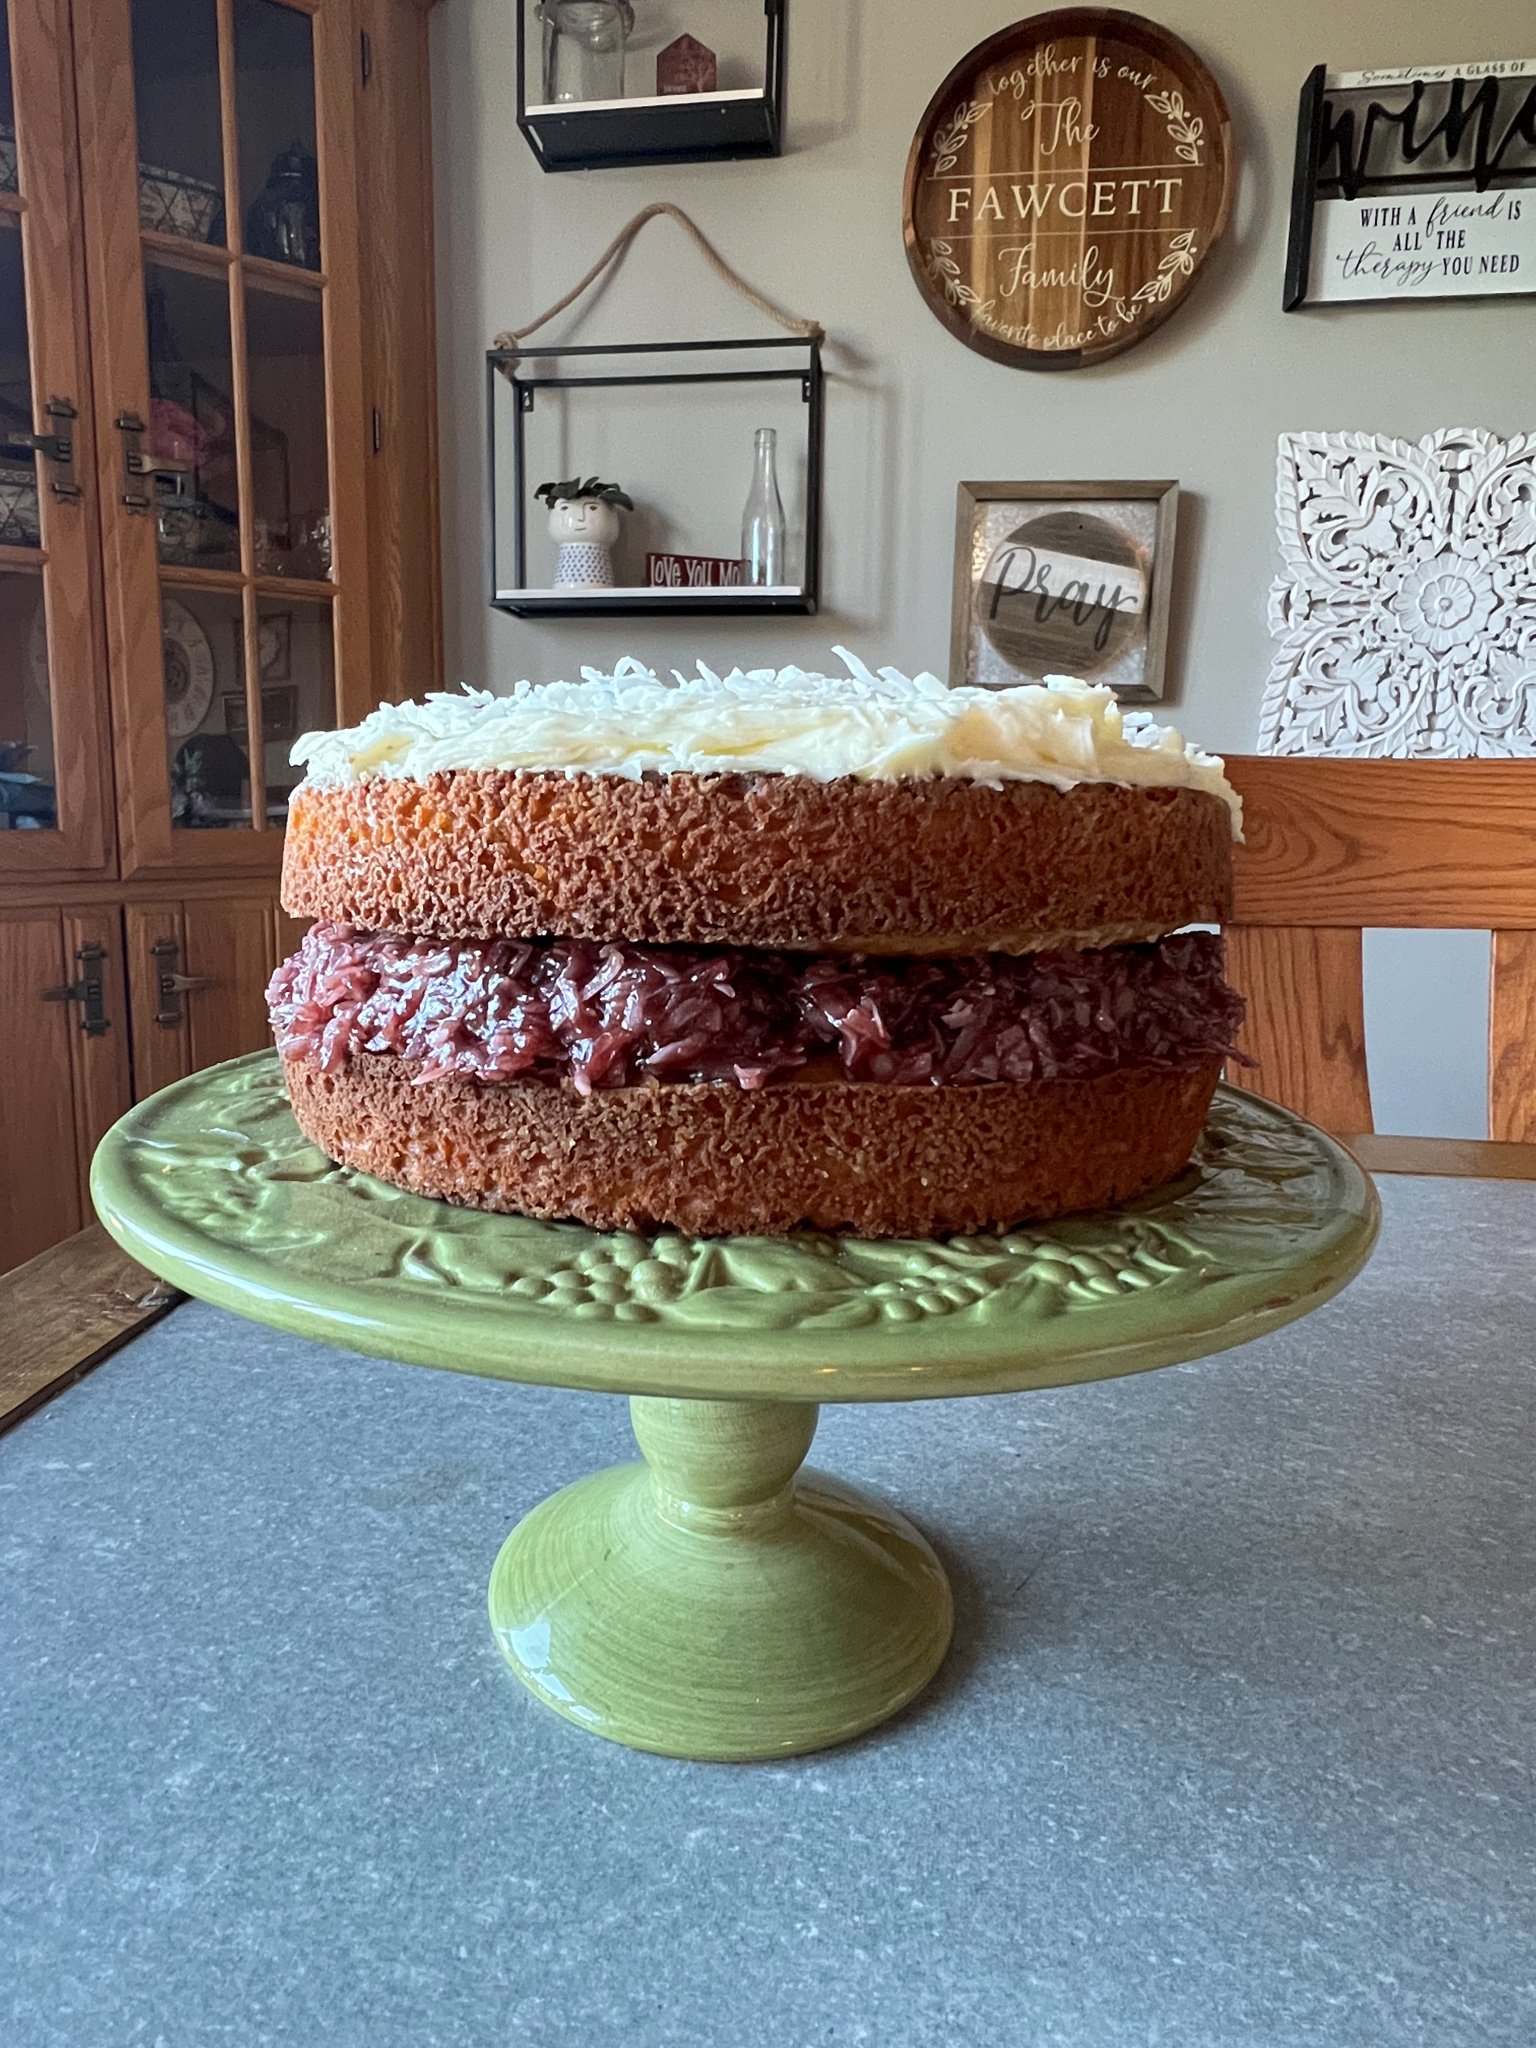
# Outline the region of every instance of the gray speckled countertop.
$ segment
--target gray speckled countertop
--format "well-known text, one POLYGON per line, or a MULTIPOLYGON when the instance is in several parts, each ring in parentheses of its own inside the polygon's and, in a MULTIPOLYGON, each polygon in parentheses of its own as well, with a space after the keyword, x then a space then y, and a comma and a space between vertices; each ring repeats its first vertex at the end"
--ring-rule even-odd
POLYGON ((8 2048, 759 2048, 1151 2048, 1527 2048, 1536 2037, 1536 1592, 1536 1186, 1390 1181, 1381 1252, 1340 1302, 1247 1350, 1126 1382, 1011 1398, 826 1411, 812 1461, 889 1493, 935 1536, 960 1599, 957 1650, 917 1708, 854 1746, 781 1766, 698 1767, 625 1752, 541 1711, 502 1665, 484 1621, 485 1580, 505 1530, 548 1490, 631 1450, 622 1401, 435 1375, 298 1343, 189 1304, 0 1442, 0 2041, 8 2048))

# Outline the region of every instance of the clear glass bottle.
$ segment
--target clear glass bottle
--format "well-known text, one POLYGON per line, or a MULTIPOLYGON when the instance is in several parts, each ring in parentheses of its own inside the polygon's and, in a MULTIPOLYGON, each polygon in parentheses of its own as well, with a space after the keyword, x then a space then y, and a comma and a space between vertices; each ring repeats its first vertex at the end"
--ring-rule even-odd
POLYGON ((620 99, 624 98, 626 41, 635 24, 630 0, 541 0, 539 11, 544 27, 543 50, 544 103, 548 104, 620 99))
POLYGON ((778 484, 776 462, 776 429, 765 428, 756 430, 753 483, 743 513, 741 553, 744 585, 761 587, 782 585, 785 580, 785 515, 778 484))

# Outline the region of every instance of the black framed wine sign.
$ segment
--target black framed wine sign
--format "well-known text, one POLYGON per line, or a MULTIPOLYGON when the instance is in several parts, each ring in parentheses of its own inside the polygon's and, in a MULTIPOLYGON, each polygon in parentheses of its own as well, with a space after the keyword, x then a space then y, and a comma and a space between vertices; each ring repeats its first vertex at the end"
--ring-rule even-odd
POLYGON ((1284 301, 1286 311, 1312 304, 1536 293, 1536 57, 1470 64, 1335 73, 1319 64, 1301 92, 1284 301))

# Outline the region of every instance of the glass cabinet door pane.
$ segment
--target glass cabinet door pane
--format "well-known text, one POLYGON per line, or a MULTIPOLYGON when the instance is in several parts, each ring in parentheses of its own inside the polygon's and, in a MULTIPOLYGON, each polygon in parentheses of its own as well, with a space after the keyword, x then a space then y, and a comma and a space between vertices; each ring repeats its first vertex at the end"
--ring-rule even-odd
POLYGON ((216 0, 132 0, 132 27, 138 139, 140 222, 144 229, 197 242, 223 244, 226 237, 216 0))
POLYGON ((322 268, 319 207, 312 24, 307 14, 272 0, 234 0, 234 34, 241 193, 244 207, 244 246, 248 254, 313 270, 322 268))
POLYGON ((58 823, 55 788, 48 655, 41 573, 0 572, 0 831, 54 829, 58 823))
POLYGON ((319 296, 307 288, 302 295, 260 288, 246 283, 246 324, 255 558, 256 574, 324 580, 330 576, 331 558, 323 308, 319 296))
POLYGON ((274 825, 285 819, 288 796, 302 775, 288 759, 294 740, 304 733, 336 724, 333 612, 328 601, 261 598, 257 616, 264 736, 263 762, 269 819, 274 825))
POLYGON ((195 273, 153 261, 144 265, 151 394, 150 449, 163 471, 155 478, 159 555, 162 564, 236 570, 240 565, 239 508, 228 287, 223 277, 195 273))
POLYGON ((0 214, 0 546, 38 547, 40 540, 38 460, 26 441, 34 429, 30 375, 27 316, 20 223, 13 214, 0 214))
POLYGON ((244 718, 242 601, 238 593, 180 589, 162 595, 165 716, 173 825, 186 829, 219 829, 251 826, 251 787, 244 718))
POLYGON ((18 185, 12 77, 10 55, 8 13, 5 0, 0 0, 0 191, 17 191, 18 185))

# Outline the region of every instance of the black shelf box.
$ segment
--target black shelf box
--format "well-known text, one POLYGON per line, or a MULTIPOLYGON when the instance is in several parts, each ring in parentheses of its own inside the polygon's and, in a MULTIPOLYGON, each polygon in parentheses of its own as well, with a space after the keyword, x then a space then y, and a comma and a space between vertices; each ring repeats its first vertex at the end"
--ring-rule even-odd
POLYGON ((764 86, 760 88, 564 104, 529 103, 527 39, 534 0, 521 0, 518 33, 518 123, 537 161, 546 172, 705 161, 775 157, 781 153, 784 103, 784 0, 764 0, 765 28, 764 86))
POLYGON ((779 339, 547 347, 532 341, 520 347, 486 352, 489 604, 513 616, 723 616, 815 613, 819 606, 824 444, 825 378, 818 341, 779 339), (642 401, 657 388, 797 385, 805 419, 804 556, 800 583, 764 589, 746 585, 708 588, 629 586, 606 589, 536 587, 527 583, 529 495, 527 425, 542 392, 633 390, 642 401), (511 584, 500 579, 498 495, 497 396, 502 378, 511 388, 511 584), (644 370, 626 365, 631 358, 716 358, 740 367, 644 370), (772 351, 781 361, 765 367, 762 351, 772 351))

